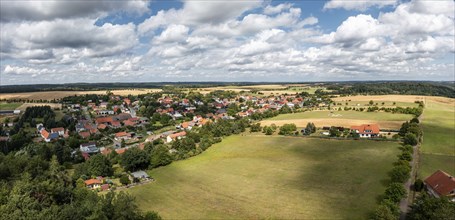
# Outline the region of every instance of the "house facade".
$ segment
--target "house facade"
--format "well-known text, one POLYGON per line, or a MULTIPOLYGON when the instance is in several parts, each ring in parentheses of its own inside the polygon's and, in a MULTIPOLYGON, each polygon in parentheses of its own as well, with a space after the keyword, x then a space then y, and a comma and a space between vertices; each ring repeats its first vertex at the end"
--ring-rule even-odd
POLYGON ((363 124, 359 126, 351 126, 351 131, 355 133, 358 133, 361 138, 369 138, 378 137, 380 132, 379 126, 376 124, 363 124))

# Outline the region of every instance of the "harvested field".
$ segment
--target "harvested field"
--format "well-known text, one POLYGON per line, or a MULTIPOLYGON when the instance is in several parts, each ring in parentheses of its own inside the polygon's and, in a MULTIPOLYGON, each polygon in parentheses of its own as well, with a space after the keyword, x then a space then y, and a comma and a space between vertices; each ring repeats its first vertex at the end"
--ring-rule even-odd
POLYGON ((402 114, 395 114, 383 112, 369 112, 347 111, 306 111, 308 112, 303 112, 291 114, 285 114, 279 115, 273 118, 267 119, 261 122, 262 125, 269 125, 273 123, 279 126, 288 123, 293 123, 297 125, 297 127, 305 127, 308 122, 313 122, 317 127, 330 126, 338 126, 349 127, 353 125, 368 124, 379 124, 380 128, 385 129, 399 129, 404 121, 412 119, 412 115, 402 114))
MULTIPOLYGON (((59 99, 64 97, 76 95, 95 94, 106 94, 107 90, 99 90, 95 91, 54 91, 38 92, 16 93, 6 93, 0 94, 0 99, 18 99, 37 100, 41 100, 39 99, 46 100, 59 99)), ((145 94, 151 92, 158 92, 162 89, 139 89, 129 90, 125 89, 123 90, 110 90, 115 95, 122 95, 120 96, 145 94)))
POLYGON ((391 102, 409 102, 420 101, 424 101, 425 98, 432 98, 430 99, 437 98, 445 98, 441 97, 421 96, 411 95, 375 95, 371 96, 352 96, 338 97, 331 99, 337 102, 343 102, 348 100, 355 101, 364 101, 368 102, 368 101, 372 100, 376 102, 388 101, 391 102))
POLYGON ((313 123, 317 126, 315 127, 334 126, 348 127, 352 126, 364 124, 378 124, 381 129, 399 129, 404 121, 381 121, 371 120, 349 119, 293 119, 289 120, 266 120, 261 122, 261 126, 274 124, 278 126, 282 126, 284 124, 294 123, 298 127, 305 127, 309 121, 313 123))

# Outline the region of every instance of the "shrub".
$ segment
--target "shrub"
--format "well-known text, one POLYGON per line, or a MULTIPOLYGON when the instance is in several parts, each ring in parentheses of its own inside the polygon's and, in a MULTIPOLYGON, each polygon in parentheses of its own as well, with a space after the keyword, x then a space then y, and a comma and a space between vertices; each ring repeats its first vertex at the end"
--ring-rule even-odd
POLYGON ((406 151, 407 152, 403 152, 402 154, 398 156, 399 158, 399 160, 411 161, 412 160, 412 156, 411 153, 406 151))
POLYGON ((130 181, 127 175, 122 175, 120 178, 120 182, 122 185, 126 185, 130 184, 130 181))

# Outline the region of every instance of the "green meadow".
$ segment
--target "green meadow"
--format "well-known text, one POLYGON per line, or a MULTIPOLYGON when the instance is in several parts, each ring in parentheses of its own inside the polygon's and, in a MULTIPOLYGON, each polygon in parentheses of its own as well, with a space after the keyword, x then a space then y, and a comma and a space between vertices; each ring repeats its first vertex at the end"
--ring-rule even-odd
POLYGON ((441 169, 455 176, 455 107, 453 103, 445 103, 437 102, 433 100, 426 101, 426 106, 423 115, 422 124, 424 135, 423 143, 421 147, 421 154, 420 175, 423 179, 432 174, 436 170, 441 169))
POLYGON ((226 138, 220 143, 214 145, 200 155, 149 171, 149 173, 156 181, 151 183, 131 188, 126 191, 135 196, 141 210, 156 210, 166 219, 184 218, 189 219, 310 219, 365 219, 375 208, 378 196, 382 194, 388 179, 387 173, 392 169, 392 165, 399 151, 397 143, 362 140, 328 140, 296 137, 235 135, 226 138))

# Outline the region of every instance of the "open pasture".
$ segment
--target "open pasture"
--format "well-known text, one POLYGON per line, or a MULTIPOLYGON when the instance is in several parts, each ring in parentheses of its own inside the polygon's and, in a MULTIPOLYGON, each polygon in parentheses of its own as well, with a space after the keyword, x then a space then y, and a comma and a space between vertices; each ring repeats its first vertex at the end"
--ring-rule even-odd
POLYGON ((423 142, 421 147, 420 174, 423 179, 438 169, 441 169, 455 176, 455 99, 451 99, 435 97, 431 99, 427 99, 426 104, 422 118, 422 124, 424 135, 423 142))
POLYGON ((366 219, 376 206, 376 199, 385 189, 384 183, 388 179, 387 174, 396 158, 398 144, 389 142, 361 141, 343 141, 259 135, 251 136, 234 135, 224 139, 221 143, 216 144, 200 155, 153 170, 148 173, 157 181, 128 189, 127 192, 135 196, 140 208, 145 211, 150 210, 158 211, 164 219, 330 219, 366 219))
POLYGON ((284 114, 268 119, 262 121, 261 125, 271 125, 272 123, 278 126, 288 123, 293 123, 297 125, 297 127, 305 127, 308 122, 313 122, 317 127, 330 126, 336 126, 349 127, 354 125, 367 124, 379 124, 380 128, 387 129, 399 129, 403 122, 411 119, 413 115, 403 114, 395 114, 383 112, 369 112, 347 111, 309 111, 305 112, 290 114, 284 114))
MULTIPOLYGON (((15 93, 4 93, 0 94, 0 99, 17 99, 38 100, 48 100, 59 99, 64 97, 76 95, 95 94, 100 94, 98 95, 106 94, 107 90, 98 90, 94 91, 53 91, 37 92, 15 93)), ((136 95, 145 94, 151 92, 157 92, 162 90, 160 89, 125 89, 121 90, 109 90, 115 95, 120 95, 124 96, 129 95, 136 95)))
POLYGON ((16 109, 24 103, 20 103, 14 102, 10 103, 4 102, 0 102, 0 110, 14 110, 16 109))

